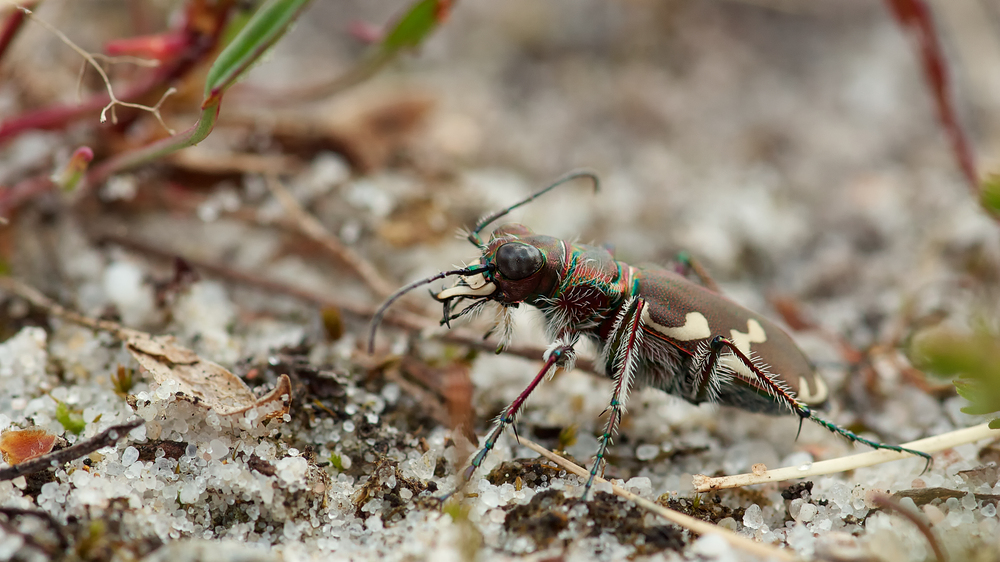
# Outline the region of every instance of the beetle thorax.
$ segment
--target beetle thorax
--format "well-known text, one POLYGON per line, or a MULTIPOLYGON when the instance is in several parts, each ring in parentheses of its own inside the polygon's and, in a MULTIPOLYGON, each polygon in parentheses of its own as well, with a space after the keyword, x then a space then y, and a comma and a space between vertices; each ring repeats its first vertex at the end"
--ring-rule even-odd
POLYGON ((601 324, 611 316, 610 312, 620 305, 628 292, 629 282, 628 266, 614 260, 610 252, 603 248, 558 241, 562 247, 559 252, 558 280, 546 293, 538 296, 529 302, 540 309, 546 316, 549 332, 557 336, 566 332, 591 333, 595 335, 601 324))

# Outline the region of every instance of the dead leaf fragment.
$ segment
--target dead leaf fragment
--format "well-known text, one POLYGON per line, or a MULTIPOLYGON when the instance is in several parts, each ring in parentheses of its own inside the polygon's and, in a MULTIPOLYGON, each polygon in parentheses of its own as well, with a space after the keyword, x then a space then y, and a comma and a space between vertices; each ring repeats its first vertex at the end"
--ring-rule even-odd
POLYGON ((130 329, 121 329, 119 335, 126 344, 133 355, 139 353, 153 357, 164 362, 177 365, 188 364, 195 364, 201 360, 197 354, 177 344, 174 336, 151 336, 150 334, 130 329))
POLYGON ((119 334, 124 337, 127 350, 153 378, 160 385, 173 381, 179 388, 180 393, 194 402, 225 416, 241 414, 253 408, 261 408, 266 410, 257 418, 263 420, 282 416, 288 412, 290 406, 291 386, 287 375, 280 376, 275 389, 259 400, 243 380, 216 363, 201 358, 192 351, 179 345, 173 336, 154 336, 134 330, 124 329, 119 334))
POLYGON ((58 437, 43 429, 34 428, 22 430, 9 430, 0 434, 0 448, 4 461, 13 466, 28 460, 39 457, 48 453, 52 450, 58 437))

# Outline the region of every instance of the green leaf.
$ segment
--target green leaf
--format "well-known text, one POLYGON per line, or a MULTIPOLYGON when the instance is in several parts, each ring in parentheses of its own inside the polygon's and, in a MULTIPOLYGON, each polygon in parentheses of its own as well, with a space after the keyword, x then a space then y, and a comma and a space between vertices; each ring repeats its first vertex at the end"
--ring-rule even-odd
POLYGON ((970 403, 970 405, 963 407, 960 411, 969 415, 988 415, 1000 411, 1000 404, 970 403))
POLYGON ((452 0, 418 0, 385 36, 381 45, 383 51, 395 52, 405 48, 412 48, 421 44, 427 37, 446 17, 452 3, 452 0))
POLYGON ((280 38, 308 3, 310 0, 270 0, 261 7, 219 55, 208 72, 204 93, 206 103, 218 96, 235 81, 245 71, 260 58, 262 54, 280 38))
POLYGON ((994 214, 1000 214, 1000 175, 991 174, 981 183, 980 199, 982 206, 990 212, 994 214))
POLYGON ((968 381, 962 380, 954 380, 954 385, 958 394, 962 397, 968 400, 974 400, 977 395, 977 392, 973 384, 968 381))
POLYGON ((66 403, 57 400, 56 415, 57 421, 63 426, 65 430, 78 435, 85 429, 86 424, 80 412, 71 410, 66 403))
POLYGON ((340 455, 336 453, 330 453, 329 460, 332 466, 339 472, 343 472, 344 468, 343 461, 340 455))
POLYGON ((991 420, 988 425, 990 429, 1000 429, 1000 418, 996 418, 992 420, 991 420))
POLYGON ((933 374, 958 378, 953 381, 958 394, 969 402, 961 411, 971 415, 988 415, 1000 412, 1000 336, 989 321, 973 322, 972 330, 959 330, 939 326, 926 329, 913 336, 908 354, 915 366, 933 374))
POLYGON ((968 336, 945 330, 931 329, 917 335, 913 339, 913 347, 911 355, 916 367, 946 377, 962 374, 974 369, 975 354, 970 352, 969 345, 970 341, 968 336))
POLYGON ((446 503, 442 510, 442 512, 448 515, 456 522, 467 521, 469 516, 470 508, 457 501, 453 501, 446 503))
POLYGON ((227 89, 281 37, 310 0, 269 0, 252 17, 231 42, 227 45, 216 59, 208 73, 202 105, 202 114, 197 123, 184 131, 141 148, 121 154, 104 162, 87 176, 87 186, 92 187, 101 183, 112 175, 162 157, 184 148, 198 144, 208 136, 216 124, 223 94, 227 89))
POLYGON ((263 2, 255 1, 251 5, 246 8, 234 11, 228 22, 220 40, 220 45, 224 47, 230 44, 251 19, 256 9, 263 2))

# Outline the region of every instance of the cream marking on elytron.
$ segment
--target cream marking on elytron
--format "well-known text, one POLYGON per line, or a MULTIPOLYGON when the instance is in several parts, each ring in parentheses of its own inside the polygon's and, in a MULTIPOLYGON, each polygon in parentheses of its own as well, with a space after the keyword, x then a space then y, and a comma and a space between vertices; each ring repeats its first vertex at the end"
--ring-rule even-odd
POLYGON ((762 343, 767 341, 767 337, 766 333, 760 324, 756 319, 749 319, 747 323, 748 329, 746 333, 741 332, 734 328, 731 332, 732 341, 740 351, 747 355, 751 352, 751 343, 762 343))
POLYGON ((680 341, 689 341, 709 338, 712 334, 707 320, 705 316, 699 312, 689 312, 686 316, 684 325, 677 327, 670 327, 661 325, 653 321, 649 312, 649 307, 644 307, 642 311, 642 318, 643 324, 670 338, 680 341))
MULTIPOLYGON (((767 336, 765 331, 757 320, 751 318, 747 322, 747 332, 741 332, 736 329, 731 329, 731 338, 736 347, 745 355, 750 356, 752 343, 762 343, 767 341, 767 336)), ((728 355, 720 359, 721 364, 725 366, 733 372, 750 381, 754 380, 754 374, 745 364, 733 355, 728 355)))
POLYGON ((819 377, 815 378, 817 387, 815 393, 812 392, 808 381, 805 377, 801 377, 799 387, 798 398, 803 402, 807 404, 820 404, 826 401, 828 394, 828 388, 824 380, 819 377))

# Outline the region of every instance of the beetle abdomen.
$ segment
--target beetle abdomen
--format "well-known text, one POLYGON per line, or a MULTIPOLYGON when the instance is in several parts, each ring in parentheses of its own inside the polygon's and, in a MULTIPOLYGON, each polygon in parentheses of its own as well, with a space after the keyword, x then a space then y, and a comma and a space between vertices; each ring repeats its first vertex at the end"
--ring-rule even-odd
POLYGON ((654 356, 648 368, 653 371, 646 377, 650 384, 696 403, 708 400, 757 412, 778 414, 789 412, 786 407, 772 398, 772 391, 737 358, 729 353, 720 359, 721 373, 732 380, 709 393, 703 386, 708 383, 699 377, 701 373, 697 366, 708 352, 708 344, 717 337, 728 339, 761 371, 768 373, 779 383, 784 385, 802 403, 814 405, 824 402, 827 397, 827 388, 809 361, 786 332, 772 322, 710 290, 665 269, 644 268, 637 271, 638 295, 649 303, 643 312, 643 329, 649 341, 656 341, 660 346, 677 349, 677 354, 659 353, 660 357, 676 357, 681 365, 657 365, 654 356), (674 373, 685 373, 681 379, 663 376, 674 373))

